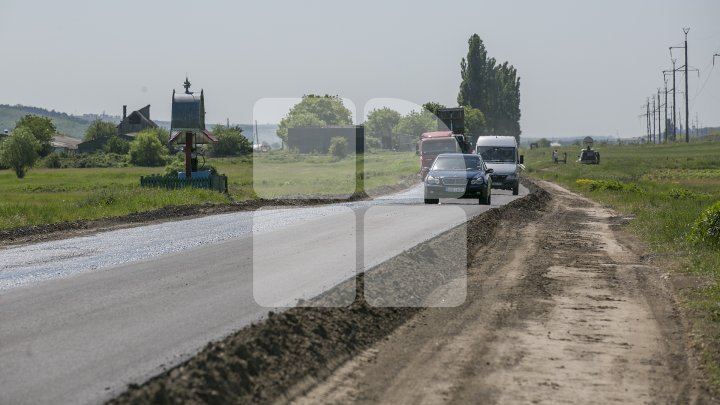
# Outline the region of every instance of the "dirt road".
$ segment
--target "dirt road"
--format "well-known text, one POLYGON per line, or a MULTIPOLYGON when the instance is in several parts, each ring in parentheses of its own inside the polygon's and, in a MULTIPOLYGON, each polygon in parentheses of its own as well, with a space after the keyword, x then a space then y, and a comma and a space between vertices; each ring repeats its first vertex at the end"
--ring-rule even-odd
POLYGON ((542 183, 554 197, 544 211, 535 213, 523 224, 505 219, 506 226, 500 226, 490 244, 478 251, 469 267, 467 301, 458 308, 439 308, 423 310, 384 340, 361 352, 304 395, 294 399, 294 403, 466 403, 702 403, 713 401, 702 389, 692 357, 686 354, 687 340, 672 295, 666 287, 661 270, 642 261, 642 246, 621 228, 626 219, 599 205, 550 183, 542 183))

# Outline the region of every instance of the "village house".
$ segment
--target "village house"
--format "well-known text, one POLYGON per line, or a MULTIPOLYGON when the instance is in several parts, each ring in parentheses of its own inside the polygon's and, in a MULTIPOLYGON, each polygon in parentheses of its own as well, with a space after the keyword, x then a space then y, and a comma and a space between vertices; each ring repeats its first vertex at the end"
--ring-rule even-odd
MULTIPOLYGON (((150 104, 140 109, 127 114, 127 106, 123 105, 123 116, 122 120, 117 126, 117 136, 130 142, 133 140, 136 134, 144 130, 158 127, 158 125, 150 119, 150 104)), ((78 145, 78 152, 83 153, 92 153, 103 149, 108 139, 104 138, 83 142, 78 145)))

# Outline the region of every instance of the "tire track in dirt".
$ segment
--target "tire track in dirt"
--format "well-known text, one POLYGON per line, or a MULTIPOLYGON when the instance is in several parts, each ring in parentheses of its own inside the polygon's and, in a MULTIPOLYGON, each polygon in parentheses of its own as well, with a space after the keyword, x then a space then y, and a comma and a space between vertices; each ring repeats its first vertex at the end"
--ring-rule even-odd
POLYGON ((660 269, 643 262, 638 250, 641 245, 616 227, 617 214, 597 204, 552 184, 542 183, 554 198, 546 212, 538 213, 525 225, 519 226, 518 221, 506 220, 500 225, 493 240, 476 254, 468 273, 468 300, 461 307, 426 309, 400 328, 384 341, 364 351, 294 403, 579 403, 705 403, 713 401, 702 388, 687 349, 687 340, 671 294, 662 281, 660 269))

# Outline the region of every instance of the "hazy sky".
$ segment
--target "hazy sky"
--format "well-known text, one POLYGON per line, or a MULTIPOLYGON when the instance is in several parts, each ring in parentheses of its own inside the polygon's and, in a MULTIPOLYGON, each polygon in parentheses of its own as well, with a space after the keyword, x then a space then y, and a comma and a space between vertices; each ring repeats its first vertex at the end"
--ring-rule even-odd
MULTIPOLYGON (((663 83, 662 70, 671 68, 669 46, 683 44, 682 27, 692 27, 688 37, 690 65, 702 71, 690 76, 691 117, 697 113, 701 124, 720 126, 720 56, 712 67, 712 55, 720 52, 720 0, 672 1, 668 0, 542 1, 280 1, 126 1, 74 0, 52 1, 0 0, 0 103, 38 106, 75 114, 103 112, 120 115, 124 103, 132 110, 151 103, 152 119, 169 120, 172 88, 181 90, 187 72, 195 90, 205 89, 208 122, 251 122, 254 114, 269 116, 273 98, 293 98, 307 93, 336 94, 352 101, 358 117, 369 100, 393 98, 419 104, 432 100, 451 106, 456 105, 461 57, 466 55, 469 35, 479 33, 491 57, 514 64, 521 78, 522 132, 527 136, 618 135, 622 137, 645 135, 641 106, 663 83)), ((679 65, 683 64, 681 50, 677 50, 679 65)))

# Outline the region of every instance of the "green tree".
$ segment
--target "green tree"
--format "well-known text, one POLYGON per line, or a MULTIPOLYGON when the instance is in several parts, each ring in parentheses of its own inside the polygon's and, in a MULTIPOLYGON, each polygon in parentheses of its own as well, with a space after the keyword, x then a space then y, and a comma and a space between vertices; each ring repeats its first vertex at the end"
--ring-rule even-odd
POLYGON ((42 157, 46 156, 54 150, 51 144, 53 136, 57 133, 57 129, 50 118, 29 114, 24 116, 18 121, 16 123, 16 128, 25 128, 30 132, 40 145, 37 151, 40 156, 42 157))
POLYGON ((301 101, 290 109, 288 113, 280 122, 277 132, 278 137, 287 142, 288 132, 288 128, 305 127, 320 127, 350 125, 352 124, 352 112, 344 106, 342 99, 340 97, 327 95, 323 96, 315 95, 304 95, 301 101))
POLYGON ((436 116, 438 115, 438 110, 446 108, 446 106, 436 102, 431 101, 422 105, 423 109, 424 109, 430 112, 436 116))
POLYGON ((436 116, 425 109, 421 112, 412 111, 405 116, 403 116, 395 127, 393 131, 395 135, 410 135, 419 139, 422 133, 430 131, 435 131, 437 128, 437 121, 436 116))
POLYGON ((543 148, 549 148, 551 144, 551 143, 548 139, 544 138, 542 138, 538 140, 538 147, 543 148))
POLYGON ((365 123, 365 133, 367 137, 371 137, 377 139, 381 139, 384 137, 393 137, 393 130, 398 124, 402 118, 400 113, 387 107, 380 109, 375 109, 369 113, 365 123))
POLYGON ((488 58, 486 49, 483 42, 477 34, 473 34, 468 41, 468 57, 461 60, 461 83, 458 98, 458 105, 472 107, 478 109, 484 114, 487 133, 501 135, 511 135, 516 137, 519 142, 520 131, 520 80, 514 67, 506 62, 498 65, 494 58, 488 58))
POLYGON ((486 135, 486 123, 484 114, 478 109, 466 106, 464 108, 464 115, 465 135, 473 137, 475 140, 479 136, 486 135))
POLYGON ((145 166, 149 167, 164 166, 168 158, 168 152, 166 147, 158 138, 154 132, 149 130, 145 130, 137 134, 134 140, 130 143, 129 154, 131 163, 138 166, 145 166))
POLYGON ((129 151, 129 143, 127 140, 120 137, 115 134, 108 139, 103 148, 104 152, 109 153, 113 153, 123 155, 127 154, 129 151))
POLYGON ((26 127, 16 127, 11 136, 5 139, 0 145, 0 163, 14 170, 18 178, 23 178, 28 168, 33 166, 38 158, 38 150, 43 148, 31 131, 26 127))
POLYGON ((252 145, 248 139, 242 134, 242 128, 238 126, 227 127, 227 126, 218 125, 213 128, 212 132, 218 140, 218 143, 208 145, 208 149, 210 156, 216 157, 231 156, 246 155, 252 153, 252 145))
POLYGON ((88 141, 111 137, 117 134, 117 127, 112 123, 98 119, 95 119, 89 126, 85 131, 84 140, 88 141))
POLYGON ((162 144, 167 146, 169 142, 170 136, 170 134, 168 130, 164 128, 160 127, 157 127, 153 128, 149 128, 143 131, 144 132, 153 134, 160 142, 162 144))

